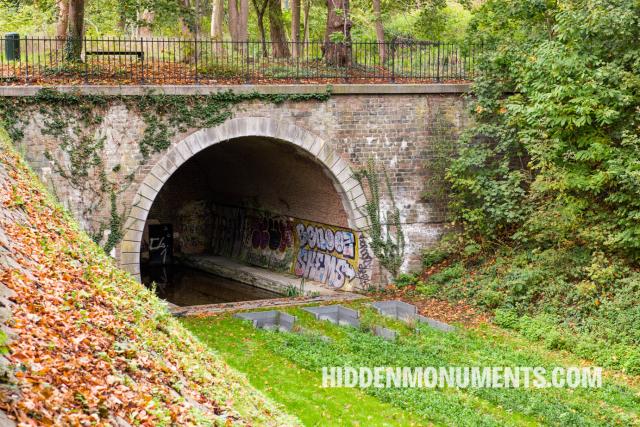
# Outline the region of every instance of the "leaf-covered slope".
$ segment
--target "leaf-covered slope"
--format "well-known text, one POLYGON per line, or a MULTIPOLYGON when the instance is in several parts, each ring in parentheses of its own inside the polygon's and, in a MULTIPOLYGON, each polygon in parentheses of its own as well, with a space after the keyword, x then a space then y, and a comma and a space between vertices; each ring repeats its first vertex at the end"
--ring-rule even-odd
POLYGON ((163 303, 113 263, 47 194, 9 143, 5 132, 0 129, 0 305, 7 306, 0 310, 0 321, 9 338, 6 343, 8 351, 2 360, 6 366, 0 401, 0 408, 12 418, 26 425, 209 425, 218 424, 287 425, 298 424, 296 420, 284 414, 248 385, 247 381, 206 349, 171 317, 163 303))

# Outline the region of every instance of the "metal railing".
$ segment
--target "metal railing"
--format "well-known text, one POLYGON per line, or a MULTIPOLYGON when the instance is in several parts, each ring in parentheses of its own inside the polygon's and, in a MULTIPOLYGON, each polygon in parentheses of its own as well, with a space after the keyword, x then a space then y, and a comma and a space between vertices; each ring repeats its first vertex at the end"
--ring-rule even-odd
POLYGON ((473 46, 462 46, 450 43, 423 41, 392 41, 381 44, 374 42, 353 42, 349 44, 316 42, 287 43, 283 52, 283 46, 270 42, 251 41, 243 42, 157 38, 84 38, 81 42, 81 54, 79 60, 70 60, 67 54, 69 41, 42 37, 22 37, 16 40, 0 39, 0 85, 46 84, 188 84, 301 83, 375 83, 392 82, 401 83, 467 81, 474 79, 477 49, 473 46), (385 57, 380 56, 382 47, 385 57))

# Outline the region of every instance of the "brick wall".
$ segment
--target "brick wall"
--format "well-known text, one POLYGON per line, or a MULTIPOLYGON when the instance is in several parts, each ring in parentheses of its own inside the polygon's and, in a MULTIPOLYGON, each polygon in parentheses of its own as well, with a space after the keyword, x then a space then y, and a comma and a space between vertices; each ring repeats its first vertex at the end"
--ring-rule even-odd
MULTIPOLYGON (((294 124, 321 138, 355 170, 363 166, 370 157, 386 168, 401 212, 407 241, 408 262, 404 267, 417 267, 421 250, 437 240, 443 229, 443 206, 422 201, 422 192, 433 178, 425 162, 435 155, 434 142, 444 137, 453 139, 466 126, 465 101, 461 93, 397 94, 336 94, 328 101, 287 102, 277 105, 256 101, 239 105, 234 112, 234 117, 266 117, 285 123, 294 124)), ((239 197, 233 202, 246 203, 252 190, 250 182, 270 182, 271 186, 262 186, 260 203, 272 211, 330 224, 344 225, 344 212, 339 209, 338 199, 329 179, 312 159, 285 149, 282 153, 269 152, 270 157, 263 162, 264 170, 247 175, 243 185, 232 188, 225 184, 219 192, 220 199, 239 197), (312 183, 314 190, 319 196, 309 198, 301 184, 305 180, 312 183), (269 179, 260 180, 266 173, 269 179)), ((98 170, 93 170, 83 186, 71 186, 56 168, 69 166, 69 157, 59 146, 60 142, 52 136, 42 134, 43 116, 35 110, 29 114, 24 139, 19 145, 34 169, 86 228, 95 231, 110 215, 108 199, 97 196, 95 190, 99 187, 98 170)), ((115 102, 105 108, 103 120, 95 134, 104 138, 104 169, 110 181, 118 183, 118 209, 125 213, 130 208, 139 186, 162 155, 157 152, 144 163, 137 144, 144 130, 144 123, 138 114, 125 108, 123 104, 115 102)), ((176 143, 198 129, 191 129, 174 137, 176 143)), ((232 167, 234 173, 240 173, 241 161, 232 167)), ((82 124, 70 120, 69 129, 82 124)), ((187 184, 182 184, 182 191, 191 191, 187 184)), ((206 169, 208 165, 206 161, 201 165, 206 169)))

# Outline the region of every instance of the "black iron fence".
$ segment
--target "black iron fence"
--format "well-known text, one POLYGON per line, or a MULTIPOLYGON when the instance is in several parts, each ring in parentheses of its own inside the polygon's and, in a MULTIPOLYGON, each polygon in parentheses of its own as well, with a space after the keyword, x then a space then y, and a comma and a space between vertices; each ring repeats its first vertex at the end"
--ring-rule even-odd
POLYGON ((375 83, 390 82, 405 83, 473 80, 477 48, 449 43, 407 40, 382 43, 370 42, 335 43, 307 42, 280 44, 256 41, 242 42, 156 38, 84 38, 77 46, 76 52, 81 51, 79 58, 71 55, 70 41, 40 37, 19 37, 15 35, 0 40, 0 84, 185 84, 300 83, 342 83, 346 82, 375 83))

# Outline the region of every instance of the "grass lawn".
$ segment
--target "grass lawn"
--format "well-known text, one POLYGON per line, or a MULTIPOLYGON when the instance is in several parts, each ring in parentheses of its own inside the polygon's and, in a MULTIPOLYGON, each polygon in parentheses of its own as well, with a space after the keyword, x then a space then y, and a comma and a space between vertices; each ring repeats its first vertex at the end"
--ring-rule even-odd
POLYGON ((460 327, 453 333, 440 332, 423 325, 415 327, 378 316, 363 302, 347 304, 361 311, 363 329, 345 328, 315 320, 312 315, 297 308, 283 309, 298 318, 296 334, 256 330, 247 322, 226 315, 209 318, 186 318, 183 324, 234 367, 246 374, 251 384, 285 407, 288 412, 299 417, 307 425, 470 425, 580 425, 640 425, 640 389, 628 379, 606 371, 601 388, 488 389, 350 388, 321 388, 321 367, 326 366, 436 366, 544 366, 550 371, 555 366, 585 366, 584 362, 565 352, 552 352, 515 334, 484 324, 471 330, 460 327), (368 333, 365 329, 374 322, 400 331, 400 338, 395 342, 389 342, 368 333))

